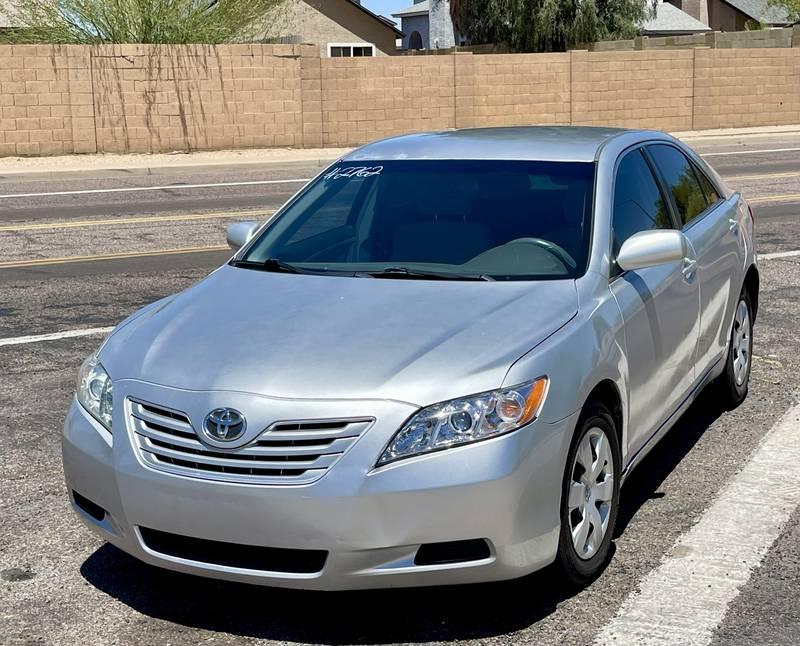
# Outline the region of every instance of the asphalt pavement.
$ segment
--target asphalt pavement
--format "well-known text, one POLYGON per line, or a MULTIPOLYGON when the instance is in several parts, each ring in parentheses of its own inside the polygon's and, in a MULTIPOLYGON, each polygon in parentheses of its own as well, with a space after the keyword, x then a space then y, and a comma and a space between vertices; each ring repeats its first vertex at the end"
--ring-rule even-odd
MULTIPOLYGON (((722 410, 711 390, 702 397, 632 475, 623 490, 614 557, 600 578, 580 593, 571 593, 551 570, 509 583, 463 587, 326 594, 268 589, 191 577, 152 568, 97 540, 74 518, 67 501, 60 461, 60 432, 80 363, 102 340, 97 335, 0 346, 0 644, 131 644, 362 643, 589 644, 609 624, 646 578, 668 559, 677 541, 694 526, 761 445, 766 434, 798 400, 800 357, 800 255, 762 260, 762 301, 756 328, 752 384, 749 398, 735 411, 722 410)), ((0 174, 0 340, 111 326, 142 305, 193 284, 225 260, 224 229, 232 220, 265 218, 322 168, 322 160, 260 164, 250 158, 243 164, 0 174)), ((759 253, 800 251, 800 133, 693 137, 690 142, 754 206, 759 253)), ((713 631, 714 645, 800 644, 800 511, 796 510, 713 631)))

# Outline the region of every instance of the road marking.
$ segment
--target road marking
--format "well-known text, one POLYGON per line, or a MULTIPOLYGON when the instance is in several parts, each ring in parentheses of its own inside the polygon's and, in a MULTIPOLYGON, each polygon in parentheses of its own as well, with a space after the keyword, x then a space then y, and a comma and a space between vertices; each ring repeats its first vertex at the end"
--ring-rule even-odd
POLYGON ((750 198, 747 201, 752 204, 775 202, 787 202, 800 201, 800 193, 795 193, 791 194, 786 194, 762 196, 750 198))
POLYGON ((75 256, 56 258, 45 258, 34 260, 25 260, 0 262, 0 269, 33 267, 64 264, 133 258, 168 255, 175 255, 221 251, 231 251, 227 245, 219 246, 206 246, 183 248, 164 249, 140 252, 127 252, 111 254, 75 256))
POLYGON ((192 189, 249 186, 306 183, 311 180, 307 178, 297 178, 299 179, 267 180, 195 184, 179 184, 156 186, 97 189, 91 189, 29 193, 16 193, 0 195, 0 199, 42 197, 114 193, 156 191, 160 191, 180 189, 192 189))
POLYGON ((151 216, 123 217, 107 219, 60 222, 52 223, 22 224, 0 226, 0 232, 78 228, 95 226, 135 224, 161 222, 171 222, 212 219, 235 218, 244 218, 248 217, 256 219, 266 218, 274 214, 274 210, 252 210, 248 211, 235 211, 219 213, 171 215, 165 216, 151 216))
POLYGON ((790 194, 767 195, 748 198, 748 203, 786 202, 799 201, 800 199, 800 193, 792 193, 790 194))
POLYGON ((779 173, 774 173, 732 176, 722 176, 727 181, 743 181, 777 178, 787 178, 800 176, 800 173, 796 172, 781 172, 779 173))
POLYGON ((715 628, 721 623, 732 600, 736 597, 800 503, 800 405, 796 405, 769 431, 748 463, 725 487, 719 497, 694 526, 680 538, 667 558, 642 581, 640 591, 629 596, 618 613, 598 634, 594 644, 621 646, 659 644, 706 645, 712 640, 715 628))
POLYGON ((739 155, 754 154, 759 154, 783 152, 795 152, 800 151, 800 148, 795 147, 795 148, 762 149, 756 150, 746 150, 724 151, 705 153, 700 153, 702 157, 717 156, 739 155))
POLYGON ((766 260, 796 257, 800 256, 800 250, 794 250, 792 251, 776 252, 764 254, 759 254, 758 257, 759 260, 766 260))
POLYGON ((93 328, 78 330, 73 330, 55 333, 8 338, 4 338, 0 339, 0 346, 18 345, 70 338, 76 338, 89 336, 104 335, 112 331, 114 327, 104 327, 100 328, 93 328))

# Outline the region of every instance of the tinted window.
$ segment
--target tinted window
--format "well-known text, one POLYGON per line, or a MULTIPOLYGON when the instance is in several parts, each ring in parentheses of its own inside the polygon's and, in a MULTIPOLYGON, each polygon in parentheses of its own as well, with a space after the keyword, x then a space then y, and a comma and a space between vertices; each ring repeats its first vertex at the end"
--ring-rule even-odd
POLYGON ((498 279, 566 278, 583 274, 587 262, 591 223, 595 165, 591 163, 531 162, 524 161, 395 160, 341 163, 321 176, 265 230, 243 259, 257 263, 273 257, 314 271, 359 273, 400 266, 418 270, 488 275, 498 279))
POLYGON ((615 257, 625 240, 637 232, 658 229, 674 228, 658 186, 648 164, 639 149, 626 155, 619 164, 614 185, 614 199, 612 225, 613 229, 613 252, 615 257))
POLYGON ((294 243, 335 228, 345 226, 358 199, 359 193, 364 186, 366 180, 362 178, 356 178, 352 181, 336 186, 337 190, 328 192, 324 197, 309 205, 309 216, 304 221, 294 232, 288 240, 288 244, 294 243))
POLYGON ((696 174, 689 160, 676 148, 666 145, 654 145, 648 147, 657 167, 674 199, 680 219, 684 225, 690 222, 707 208, 708 202, 699 182, 696 174))
POLYGON ((706 200, 709 205, 714 204, 723 198, 722 197, 712 183, 704 173, 695 166, 694 167, 695 171, 704 193, 706 197, 706 200))

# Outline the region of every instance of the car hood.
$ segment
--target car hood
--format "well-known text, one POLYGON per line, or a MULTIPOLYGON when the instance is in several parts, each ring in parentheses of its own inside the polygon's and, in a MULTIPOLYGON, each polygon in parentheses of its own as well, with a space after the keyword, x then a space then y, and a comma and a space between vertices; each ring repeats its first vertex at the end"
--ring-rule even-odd
POLYGON ((495 282, 428 281, 277 274, 224 266, 190 289, 148 307, 122 324, 102 347, 100 358, 113 380, 134 379, 182 389, 239 391, 280 398, 325 399, 391 399, 421 405, 500 387, 511 364, 574 317, 578 306, 575 280, 495 282))

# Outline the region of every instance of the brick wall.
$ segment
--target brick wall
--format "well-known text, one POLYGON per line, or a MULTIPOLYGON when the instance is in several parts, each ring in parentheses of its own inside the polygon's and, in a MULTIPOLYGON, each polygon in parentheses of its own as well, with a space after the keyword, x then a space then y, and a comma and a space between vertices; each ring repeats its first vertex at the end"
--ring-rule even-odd
POLYGON ((305 147, 351 146, 398 133, 464 127, 546 123, 608 125, 677 130, 800 123, 800 48, 658 50, 527 55, 452 55, 341 59, 320 58, 317 47, 302 45, 159 46, 127 45, 93 46, 0 46, 0 156, 108 152, 142 152, 283 146, 305 147))
POLYGON ((779 125, 800 123, 800 49, 791 49, 715 50, 697 50, 695 65, 694 125, 697 129, 723 127, 743 127, 761 125, 779 125))

